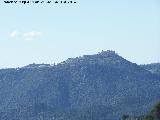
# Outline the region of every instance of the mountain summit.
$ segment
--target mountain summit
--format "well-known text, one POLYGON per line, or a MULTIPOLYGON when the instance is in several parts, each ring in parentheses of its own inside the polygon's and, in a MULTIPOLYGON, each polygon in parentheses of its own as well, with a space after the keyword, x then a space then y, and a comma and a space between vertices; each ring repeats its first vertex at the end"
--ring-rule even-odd
POLYGON ((74 58, 70 58, 63 62, 61 63, 63 64, 67 63, 72 64, 76 63, 76 64, 80 63, 79 64, 86 62, 85 63, 93 64, 97 64, 95 63, 102 64, 100 63, 105 64, 119 64, 128 63, 130 62, 126 60, 117 54, 115 51, 107 50, 108 51, 104 51, 97 53, 99 54, 89 55, 85 55, 78 57, 74 58))
POLYGON ((148 70, 134 63, 130 62, 123 58, 113 51, 103 51, 99 53, 92 55, 85 55, 81 57, 67 59, 67 60, 56 65, 40 64, 31 64, 27 66, 17 69, 6 69, 0 70, 0 115, 0 119, 5 120, 37 120, 41 119, 48 120, 116 120, 120 118, 124 114, 138 115, 142 114, 148 110, 156 101, 160 99, 160 77, 156 74, 154 74, 148 70))

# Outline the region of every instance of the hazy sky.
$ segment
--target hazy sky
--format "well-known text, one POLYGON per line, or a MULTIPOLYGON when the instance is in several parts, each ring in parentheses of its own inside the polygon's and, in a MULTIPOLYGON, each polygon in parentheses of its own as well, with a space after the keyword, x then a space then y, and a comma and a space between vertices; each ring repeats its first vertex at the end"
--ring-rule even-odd
POLYGON ((49 63, 60 62, 70 57, 80 56, 84 54, 94 54, 102 50, 115 50, 118 54, 131 61, 140 64, 160 62, 160 0, 77 0, 77 4, 69 4, 65 5, 59 4, 33 4, 29 5, 13 4, 4 4, 2 0, 0 3, 0 68, 24 66, 30 63, 49 63))

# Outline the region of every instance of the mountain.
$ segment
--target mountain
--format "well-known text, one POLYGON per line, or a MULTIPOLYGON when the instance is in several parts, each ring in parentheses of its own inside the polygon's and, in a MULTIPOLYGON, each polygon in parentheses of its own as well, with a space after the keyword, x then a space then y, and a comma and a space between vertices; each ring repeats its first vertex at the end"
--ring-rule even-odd
POLYGON ((153 73, 154 74, 160 75, 160 63, 153 63, 151 64, 141 65, 141 67, 153 73))
POLYGON ((40 64, 31 64, 27 66, 21 68, 9 69, 0 69, 0 119, 3 120, 118 120, 123 114, 136 115, 140 115, 148 111, 156 101, 160 99, 160 76, 148 70, 143 67, 129 61, 120 56, 113 51, 103 51, 97 54, 91 55, 85 55, 81 57, 74 58, 70 58, 56 65, 40 64))

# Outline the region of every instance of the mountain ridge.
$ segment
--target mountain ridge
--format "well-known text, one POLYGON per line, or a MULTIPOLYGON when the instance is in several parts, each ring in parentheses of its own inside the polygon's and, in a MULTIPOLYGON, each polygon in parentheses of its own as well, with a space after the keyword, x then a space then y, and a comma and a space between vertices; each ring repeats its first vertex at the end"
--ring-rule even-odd
POLYGON ((123 58, 113 51, 102 51, 101 53, 74 58, 69 59, 56 65, 42 64, 31 64, 27 66, 21 68, 9 69, 0 70, 0 99, 0 119, 6 118, 6 120, 9 119, 37 120, 41 117, 45 120, 50 120, 54 117, 57 120, 69 120, 73 119, 82 120, 117 120, 123 114, 139 115, 147 111, 160 97, 160 93, 158 92, 160 89, 160 77, 147 70, 142 67, 123 58))
MULTIPOLYGON (((1 68, 0 70, 11 69, 27 68, 31 68, 46 67, 54 67, 54 66, 63 64, 68 63, 80 62, 86 59, 87 60, 91 60, 91 61, 98 58, 98 57, 102 59, 110 57, 112 58, 114 57, 120 59, 118 60, 122 60, 129 63, 129 62, 133 64, 135 64, 142 67, 143 69, 148 70, 148 69, 144 67, 146 66, 152 66, 157 65, 159 68, 160 63, 155 63, 145 64, 141 64, 139 65, 135 63, 131 62, 124 58, 119 55, 119 54, 112 50, 106 50, 108 51, 101 50, 103 51, 96 53, 98 54, 85 55, 77 57, 71 58, 69 58, 64 61, 60 62, 56 64, 55 63, 51 64, 43 63, 37 63, 39 64, 35 63, 29 64, 25 66, 12 68, 1 68)), ((117 59, 112 59, 113 61, 117 59)))

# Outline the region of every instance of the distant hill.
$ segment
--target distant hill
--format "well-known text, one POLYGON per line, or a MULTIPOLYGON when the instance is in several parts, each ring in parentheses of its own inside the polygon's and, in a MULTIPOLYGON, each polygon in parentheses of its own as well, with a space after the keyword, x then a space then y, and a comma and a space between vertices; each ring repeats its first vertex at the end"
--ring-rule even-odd
POLYGON ((0 119, 3 120, 116 120, 121 118, 122 114, 140 115, 148 111, 156 101, 160 99, 160 76, 145 68, 129 61, 120 56, 113 51, 103 51, 99 53, 92 55, 85 55, 81 57, 74 58, 70 58, 63 62, 56 65, 40 64, 31 64, 27 66, 21 68, 9 69, 0 69, 0 119))
POLYGON ((147 70, 155 74, 160 75, 160 63, 151 63, 153 64, 142 65, 140 66, 147 70))

